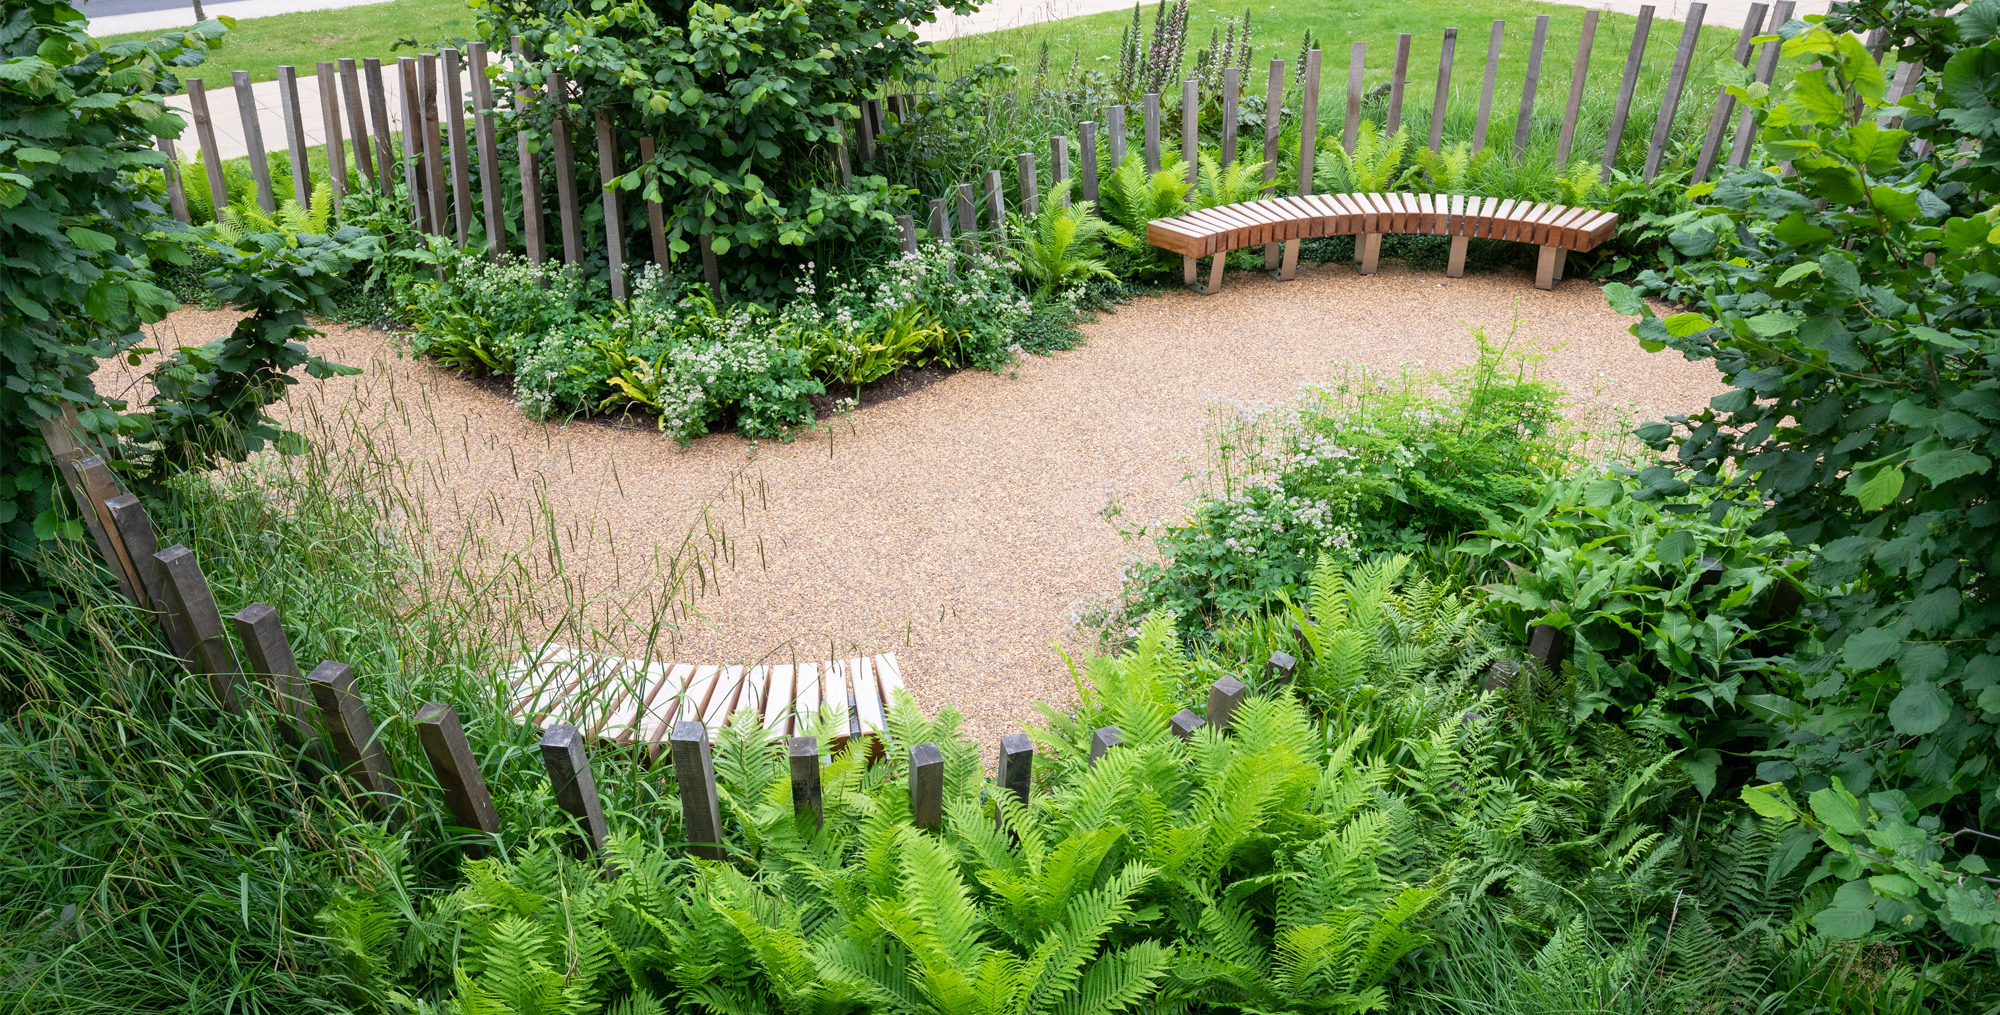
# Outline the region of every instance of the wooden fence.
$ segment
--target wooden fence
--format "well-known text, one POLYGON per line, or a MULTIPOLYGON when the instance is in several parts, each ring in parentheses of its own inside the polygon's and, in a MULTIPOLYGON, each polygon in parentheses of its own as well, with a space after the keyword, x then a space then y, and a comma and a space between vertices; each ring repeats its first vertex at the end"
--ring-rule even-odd
MULTIPOLYGON (((665 265, 670 256, 663 208, 648 201, 645 251, 631 251, 614 179, 639 163, 621 149, 609 112, 596 109, 585 123, 556 115, 548 152, 535 152, 523 133, 513 169, 503 170, 494 118, 504 107, 520 112, 539 102, 567 113, 569 86, 561 74, 549 74, 542 94, 495 95, 487 72, 494 57, 482 41, 395 61, 402 107, 400 142, 388 115, 383 63, 376 59, 324 61, 315 66, 334 205, 356 189, 392 190, 400 177, 416 229, 466 245, 477 222, 494 257, 516 250, 538 264, 550 258, 549 204, 540 160, 553 159, 555 241, 564 262, 575 264, 600 245, 607 255, 614 298, 627 295, 627 261, 637 252, 665 265), (592 199, 602 204, 604 236, 583 236, 583 193, 575 165, 576 131, 586 131, 599 163, 592 199), (507 221, 503 174, 519 178, 521 220, 507 221), (470 95, 462 94, 460 67, 469 69, 470 95)), ((1096 201, 1101 154, 1114 167, 1139 143, 1148 172, 1157 172, 1163 157, 1162 95, 1147 93, 1132 137, 1125 107, 1117 104, 1050 141, 1047 176, 1052 184, 1070 179, 1073 136, 1080 198, 1096 201)), ((1279 144, 1291 116, 1300 127, 1296 191, 1310 193, 1320 127, 1323 55, 1316 49, 1305 53, 1299 108, 1286 108, 1287 61, 1269 61, 1262 142, 1266 193, 1276 194, 1279 144)), ((1000 168, 976 170, 928 202, 927 233, 938 241, 981 231, 1003 235, 1009 202, 1000 168)), ((904 93, 864 100, 856 120, 842 125, 843 141, 832 148, 832 171, 842 183, 877 159, 887 118, 911 120, 925 97, 904 93)), ((1688 84, 1707 5, 1692 3, 1678 39, 1643 161, 1644 179, 1658 175, 1688 84)), ((1744 166, 1755 136, 1754 118, 1725 93, 1695 99, 1714 103, 1692 172, 1703 180, 1720 164, 1744 166)), ((1655 7, 1640 8, 1600 156, 1605 178, 1619 160, 1652 33, 1655 7)), ((1582 11, 1580 40, 1570 66, 1557 147, 1557 164, 1567 163, 1580 144, 1578 126, 1600 15, 1582 11)), ((1776 72, 1780 46, 1770 42, 1754 53, 1751 40, 1790 19, 1794 0, 1751 4, 1731 55, 1767 84, 1776 72)), ((1527 150, 1544 83, 1549 16, 1536 17, 1510 147, 1516 158, 1527 150)), ((294 66, 280 66, 277 80, 296 201, 310 201, 302 105, 294 66)), ((248 74, 238 70, 233 81, 260 206, 274 213, 276 202, 248 74)), ((215 207, 228 206, 212 117, 200 80, 189 80, 187 96, 215 207)), ((1492 22, 1471 144, 1483 150, 1495 104, 1512 100, 1495 94, 1506 22, 1492 22)), ((1424 135, 1432 148, 1442 147, 1454 74, 1458 29, 1443 31, 1434 100, 1424 135)), ((1231 67, 1223 73, 1219 106, 1222 162, 1237 158, 1241 137, 1242 71, 1231 67)), ((1347 151, 1355 146, 1363 105, 1367 47, 1358 41, 1350 47, 1341 137, 1347 151)), ((1196 78, 1188 77, 1180 94, 1180 152, 1194 180, 1203 105, 1196 78)), ((1428 76, 1410 65, 1411 34, 1401 34, 1392 59, 1386 131, 1400 129, 1409 75, 1428 76)), ((1012 210, 1035 215, 1043 170, 1034 151, 1017 156, 1012 210)), ((186 221, 188 197, 171 167, 166 179, 174 215, 186 221)), ((704 234, 697 238, 707 284, 721 291, 716 261, 704 234)), ((919 224, 908 214, 897 222, 901 244, 914 250, 919 224)), ((636 145, 638 162, 653 160, 656 139, 643 136, 636 145)), ((1906 65, 1891 99, 1914 87, 1913 65, 1906 65)), ((1266 250, 1268 264, 1277 264, 1276 244, 1266 250)), ((160 147, 172 156, 174 143, 162 137, 160 147)), ((517 36, 513 56, 525 60, 517 36)))

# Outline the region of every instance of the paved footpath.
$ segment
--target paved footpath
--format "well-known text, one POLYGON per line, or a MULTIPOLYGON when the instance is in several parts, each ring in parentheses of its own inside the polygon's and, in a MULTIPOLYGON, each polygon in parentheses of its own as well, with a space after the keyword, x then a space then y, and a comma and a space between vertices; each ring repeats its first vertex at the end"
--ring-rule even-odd
MULTIPOLYGON (((949 14, 921 30, 925 40, 938 41, 1112 10, 1130 9, 1130 4, 1119 0, 995 0, 972 15, 961 17, 949 14)), ((210 89, 209 104, 217 136, 217 149, 225 160, 247 154, 239 105, 233 88, 210 89)), ((266 151, 283 151, 287 148, 276 81, 251 85, 266 151)), ((313 66, 299 67, 299 89, 307 145, 324 144, 318 85, 313 66)), ((1703 19, 1709 24, 1739 26, 1746 16, 1750 0, 1712 0, 1703 19)), ((225 7, 296 5, 341 6, 375 0, 240 0, 236 3, 205 5, 208 12, 223 12, 225 7)), ((391 122, 400 130, 401 104, 399 81, 390 62, 384 81, 391 122)), ((1556 0, 1574 6, 1637 14, 1639 0, 1556 0)), ((1655 5, 1657 19, 1678 20, 1685 17, 1692 0, 1665 0, 1655 5)), ((1801 0, 1798 14, 1825 13, 1829 0, 1801 0)), ((197 144, 191 125, 179 145, 182 156, 192 158, 197 144)), ((187 111, 184 98, 173 104, 186 116, 187 111)))

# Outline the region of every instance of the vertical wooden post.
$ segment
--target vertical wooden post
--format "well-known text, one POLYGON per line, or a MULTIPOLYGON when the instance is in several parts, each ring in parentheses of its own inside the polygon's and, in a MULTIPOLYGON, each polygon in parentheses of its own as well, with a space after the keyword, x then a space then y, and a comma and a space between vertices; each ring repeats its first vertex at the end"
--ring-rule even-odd
POLYGON ((316 737, 311 722, 313 703, 310 688, 299 671, 294 654, 275 608, 263 603, 253 603, 230 618, 238 639, 243 645, 246 665, 249 673, 269 680, 277 710, 283 718, 279 726, 287 742, 296 747, 313 741, 316 737))
POLYGON ((1495 20, 1492 26, 1473 141, 1473 150, 1477 152, 1484 149, 1497 77, 1498 69, 1504 38, 1505 20, 1495 20))
POLYGON ((191 550, 178 544, 155 554, 154 558, 161 570, 167 594, 167 609, 174 611, 192 639, 191 652, 184 659, 191 671, 208 678, 213 696, 222 708, 240 715, 245 709, 241 677, 227 639, 211 588, 191 550))
POLYGON ((1161 110, 1160 93, 1150 92, 1145 94, 1143 115, 1144 121, 1144 131, 1143 148, 1146 170, 1149 175, 1159 172, 1161 155, 1161 110))
POLYGON ((1536 18, 1528 64, 1526 69, 1521 103, 1515 126, 1514 147, 1514 157, 1518 160, 1525 154, 1532 126, 1532 119, 1548 30, 1549 16, 1543 15, 1536 18))
MULTIPOLYGON (((1259 191, 1262 196, 1274 196, 1279 148, 1283 125, 1282 117, 1285 86, 1284 61, 1274 57, 1270 62, 1264 111, 1264 131, 1262 155, 1264 163, 1263 181, 1265 186, 1259 191)), ((1281 262, 1282 243, 1265 243, 1265 269, 1276 276, 1281 262)))
MULTIPOLYGON (((1312 49, 1306 54, 1298 177, 1298 194, 1303 196, 1314 192, 1314 165, 1317 142, 1317 126, 1321 60, 1320 50, 1312 49)), ((1286 281, 1294 278, 1301 240, 1293 239, 1286 241, 1278 277, 1286 281)))
POLYGON ((851 183, 852 172, 849 154, 846 142, 845 125, 836 125, 837 133, 835 138, 834 149, 837 176, 840 186, 845 187, 851 183))
POLYGON ((508 245, 500 192, 500 172, 492 88, 487 73, 488 53, 485 41, 474 41, 468 47, 474 118, 474 135, 480 173, 481 202, 489 256, 496 259, 505 255, 508 245))
MULTIPOLYGON (((450 703, 426 703, 418 712, 414 721, 417 735, 457 825, 489 837, 499 834, 497 812, 454 707, 450 703)), ((487 850, 482 842, 470 842, 466 848, 472 855, 483 855, 487 850)))
POLYGON ((918 248, 918 242, 914 220, 910 215, 900 215, 895 218, 899 228, 901 248, 905 254, 915 253, 918 248))
POLYGON ((1021 198, 1020 202, 1021 212, 1024 218, 1032 219, 1038 215, 1037 178, 1035 159, 1033 153, 1023 153, 1018 156, 1018 166, 1021 198))
POLYGON ((1643 178, 1648 181, 1654 178, 1671 133, 1680 98, 1683 93, 1694 52, 1699 42, 1699 32, 1707 4, 1697 1, 1689 5, 1686 19, 1655 125, 1644 168, 1643 178))
POLYGON ((928 226, 931 237, 939 243, 949 244, 951 234, 951 226, 945 199, 939 198, 930 200, 928 226))
POLYGON ((871 163, 875 155, 875 130, 870 118, 866 101, 864 100, 857 104, 859 113, 858 144, 858 153, 863 163, 871 163))
POLYGON ((553 107, 552 130, 559 212, 565 263, 576 264, 581 261, 582 243, 574 161, 567 120, 567 87, 565 78, 560 73, 551 73, 547 80, 547 96, 553 107))
POLYGON ((341 121, 337 79, 333 62, 320 60, 315 67, 321 103, 323 133, 325 137, 331 196, 333 210, 338 212, 342 205, 348 189, 347 162, 341 121))
MULTIPOLYGON (((532 264, 542 264, 547 259, 543 231, 545 221, 543 196, 539 175, 539 155, 533 150, 530 132, 524 130, 517 133, 519 178, 521 183, 523 214, 523 240, 527 255, 532 264)), ((514 104, 517 112, 524 112, 530 100, 528 90, 517 85, 514 91, 514 104)), ((522 39, 514 35, 512 45, 517 57, 522 57, 522 39)))
POLYGON ((1052 190, 1070 178, 1069 155, 1069 138, 1063 134, 1050 137, 1051 153, 1052 190))
POLYGON ((1557 165, 1559 171, 1568 164, 1590 63, 1590 58, 1600 14, 1594 9, 1585 12, 1576 59, 1573 67, 1568 98, 1558 144, 1557 165))
POLYGON ((165 157, 166 163, 163 169, 163 177, 167 192, 170 212, 176 220, 185 224, 191 222, 182 174, 174 140, 162 136, 156 138, 156 147, 165 157))
POLYGON ((175 657, 184 660, 193 658, 195 639, 176 609, 172 608, 166 577, 155 556, 158 550, 156 534, 149 517, 136 495, 122 494, 106 501, 105 506, 112 519, 120 541, 134 565, 146 594, 146 604, 159 618, 166 640, 175 657))
POLYGON ((276 206, 266 151, 261 134, 261 122, 249 73, 242 70, 232 71, 232 79, 239 109, 240 124, 246 147, 246 154, 257 188, 257 197, 259 204, 267 214, 275 214, 276 206))
POLYGON ((382 191, 389 194, 393 189, 395 159, 394 143, 383 79, 381 61, 376 58, 364 58, 362 62, 363 72, 368 91, 369 112, 375 138, 375 176, 382 191))
POLYGON ((119 495, 118 487, 101 455, 83 455, 85 448, 78 446, 59 448, 55 439, 51 439, 50 427, 44 426, 44 436, 50 445, 57 471, 61 473, 72 496, 79 516, 99 553, 100 558, 113 576, 125 598, 144 605, 144 592, 135 565, 128 557, 122 541, 117 538, 104 502, 119 495))
POLYGON ((416 228, 424 232, 435 232, 430 215, 430 207, 426 191, 427 175, 422 166, 423 148, 422 137, 421 87, 417 75, 417 62, 415 58, 405 57, 397 60, 401 93, 403 137, 402 161, 404 181, 416 228))
POLYGON ((621 302, 627 300, 627 287, 624 268, 623 223, 614 182, 617 176, 615 143, 607 111, 600 109, 595 113, 594 121, 611 290, 613 299, 621 302))
POLYGON ((1240 73, 1239 68, 1232 66, 1225 69, 1223 79, 1223 114, 1220 166, 1225 169, 1235 161, 1237 154, 1239 125, 1239 107, 1240 73))
POLYGON ((944 762, 939 746, 933 742, 913 746, 909 752, 908 792, 913 824, 919 829, 934 829, 941 826, 943 819, 943 788, 944 762))
POLYGON ((435 55, 426 53, 419 56, 418 65, 421 82, 419 107, 422 115, 422 141, 425 167, 428 171, 426 182, 433 233, 442 237, 450 230, 446 196, 447 180, 440 137, 438 61, 435 55))
POLYGON ((1107 140, 1106 151, 1110 168, 1115 172, 1123 163, 1126 156, 1127 144, 1125 118, 1125 107, 1121 105, 1113 105, 1106 108, 1106 124, 1107 140))
POLYGON ((1191 740, 1197 730, 1206 724, 1202 718, 1190 710, 1183 709, 1171 718, 1169 722, 1170 731, 1179 739, 1183 741, 1191 740))
MULTIPOLYGON (((659 201, 649 199, 647 203, 648 223, 653 259, 663 273, 671 261, 671 250, 665 233, 663 207, 659 201)), ((646 136, 640 139, 640 150, 642 163, 650 165, 656 154, 654 137, 646 136)))
POLYGON ((719 266, 712 244, 712 233, 705 231, 699 237, 698 245, 705 283, 718 301, 724 297, 719 274, 719 266))
POLYGON ((1033 740, 1025 733, 1006 734, 1001 738, 997 777, 999 785, 1003 791, 1014 795, 1023 806, 1029 804, 1034 756, 1033 740))
POLYGON ((1352 155, 1356 142, 1361 114, 1361 102, 1364 90, 1366 43, 1358 41, 1351 44, 1349 70, 1347 86, 1347 98, 1342 145, 1345 151, 1352 155))
POLYGON ((1205 720, 1220 732, 1227 732, 1233 720, 1234 713, 1241 705, 1247 693, 1247 687, 1238 679, 1225 676, 1212 684, 1208 695, 1205 720))
POLYGON ((1079 175, 1082 198, 1094 204, 1099 200, 1099 176, 1096 122, 1083 120, 1079 125, 1079 136, 1080 158, 1079 175))
POLYGON ((715 861, 724 859, 719 810, 710 748, 706 727, 698 721, 687 720, 676 723, 671 734, 671 751, 683 806, 684 823, 692 854, 715 861))
POLYGON ((1409 33, 1398 34, 1396 52, 1392 68, 1391 86, 1384 130, 1385 136, 1395 134, 1401 125, 1405 87, 1412 37, 1409 33))
POLYGON ((978 250, 976 208, 973 184, 962 181, 955 189, 958 224, 962 245, 968 251, 978 250))
POLYGON ((1004 245, 1006 238, 1006 226, 1003 185, 1000 170, 988 170, 985 176, 984 200, 986 205, 987 226, 994 243, 1004 245))
POLYGON ((1561 630, 1549 624, 1540 624, 1531 629, 1528 656, 1546 672, 1556 673, 1566 652, 1565 637, 1561 630))
POLYGON ((1457 32, 1457 28, 1445 28, 1443 35, 1439 68, 1433 106, 1429 139, 1429 147, 1434 150, 1440 149, 1442 144, 1442 132, 1448 104, 1457 32))
POLYGON ((1191 192, 1198 182, 1199 125, 1198 83, 1195 78, 1189 77, 1183 82, 1181 128, 1183 157, 1187 163, 1188 185, 1191 192))
POLYGON ((1609 126, 1602 163, 1602 179, 1608 181, 1615 167, 1638 78, 1642 68, 1647 39, 1655 10, 1654 5, 1647 4, 1641 6, 1627 58, 1609 126))
MULTIPOLYGON (((574 725, 558 724, 548 729, 539 744, 541 755, 557 803, 576 823, 578 829, 573 852, 579 859, 601 855, 608 833, 585 747, 585 737, 574 725)), ((688 769, 680 769, 685 797, 688 769)))
POLYGON ((811 737, 791 737, 787 741, 791 794, 795 816, 803 817, 810 812, 816 827, 823 827, 823 800, 818 739, 811 737))
MULTIPOLYGON (((1734 98, 1725 88, 1717 99, 1692 178, 1692 182, 1700 182, 1706 179, 1714 165, 1722 138, 1729 125, 1734 105, 1734 98)), ((1733 58, 1738 65, 1747 64, 1752 46, 1750 40, 1761 32, 1767 8, 1764 3, 1752 3, 1735 47, 1733 58)))
POLYGON ((292 177, 294 199, 301 209, 308 209, 311 203, 312 185, 307 156, 302 112, 298 95, 296 69, 293 65, 281 65, 276 68, 282 125, 288 145, 287 155, 292 177))
POLYGON ((1282 651, 1273 651, 1265 663, 1265 676, 1275 684, 1289 684, 1293 678, 1297 661, 1295 657, 1282 651))
POLYGON ((1122 732, 1113 724, 1093 730, 1089 747, 1089 763, 1092 768, 1113 748, 1123 744, 1122 732))
MULTIPOLYGON (((1740 115, 1736 134, 1728 162, 1731 167, 1740 167, 1746 164, 1749 151, 1755 135, 1755 111, 1746 107, 1740 115)), ((1766 44, 1759 57, 1754 80, 1768 84, 1773 78, 1781 53, 1781 42, 1773 41, 1766 44)), ((1771 26, 1773 30, 1790 20, 1795 5, 1793 0, 1778 0, 1771 11, 1771 26)))
POLYGON ((456 243, 463 248, 468 241, 472 210, 467 142, 464 126, 465 110, 460 53, 455 47, 442 50, 442 67, 444 78, 444 124, 450 155, 452 177, 453 217, 456 243))
POLYGON ((354 691, 355 674, 346 664, 330 660, 321 662, 305 677, 341 766, 364 792, 378 797, 370 805, 380 815, 390 810, 390 802, 379 798, 400 795, 384 745, 378 736, 368 708, 354 691))
POLYGON ((365 181, 380 191, 383 185, 372 150, 367 125, 367 113, 355 60, 343 57, 337 63, 339 78, 346 107, 347 123, 358 178, 353 182, 357 189, 365 181))

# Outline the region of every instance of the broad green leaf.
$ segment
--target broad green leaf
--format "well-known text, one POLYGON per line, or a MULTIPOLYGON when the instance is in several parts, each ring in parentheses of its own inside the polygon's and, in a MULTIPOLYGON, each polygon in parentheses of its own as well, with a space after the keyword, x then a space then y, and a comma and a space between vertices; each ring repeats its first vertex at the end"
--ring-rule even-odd
POLYGON ((1874 627, 1858 632, 1848 638, 1842 646, 1843 661, 1854 670, 1869 670, 1881 665, 1896 655, 1904 643, 1901 634, 1892 628, 1874 627))
POLYGON ((1964 449, 1948 448, 1924 454, 1911 463, 1911 469, 1929 480, 1934 487, 1964 476, 1990 470, 1993 464, 1986 457, 1964 449))
POLYGON ((1864 511, 1878 511, 1893 501, 1901 491, 1905 478, 1901 469, 1890 465, 1881 465, 1870 471, 1857 471, 1848 477, 1846 492, 1857 500, 1864 511))
POLYGON ((1664 324, 1669 334, 1675 337, 1685 337, 1699 333, 1713 326, 1713 322, 1708 318, 1700 314, 1689 312, 1684 312, 1671 315, 1664 319, 1664 324))
POLYGON ((1950 715, 1951 705, 1942 690, 1926 680, 1906 685, 1891 703, 1888 712, 1891 723, 1898 733, 1907 736, 1917 736, 1931 733, 1941 727, 1950 715))
POLYGON ((1832 785, 1813 791, 1808 797, 1808 802, 1815 817, 1833 831, 1844 836, 1856 836, 1866 831, 1869 821, 1860 801, 1845 789, 1837 776, 1832 785))
POLYGON ((1873 910, 1843 906, 1828 906, 1813 917, 1813 925, 1818 932, 1826 937, 1841 940, 1858 939, 1873 930, 1876 922, 1873 910))
MULTIPOLYGON (((1772 311, 1749 318, 1746 322, 1752 332, 1762 337, 1768 338, 1798 330, 1799 320, 1790 314, 1772 311)), ((1805 266, 1816 268, 1816 264, 1805 266)))
POLYGON ((1762 817, 1783 820, 1796 820, 1800 813, 1797 806, 1792 800, 1786 787, 1780 782, 1761 785, 1745 785, 1740 792, 1741 799, 1754 812, 1762 817))

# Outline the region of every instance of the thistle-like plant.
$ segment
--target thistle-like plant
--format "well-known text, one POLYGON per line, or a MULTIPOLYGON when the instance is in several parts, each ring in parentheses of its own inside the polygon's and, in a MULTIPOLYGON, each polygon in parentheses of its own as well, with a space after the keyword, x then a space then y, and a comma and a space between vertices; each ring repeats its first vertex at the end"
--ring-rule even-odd
POLYGON ((1099 254, 1107 226, 1095 213, 1093 203, 1070 200, 1075 180, 1065 180, 1053 187, 1032 218, 1011 214, 1012 227, 1022 239, 1014 255, 1022 273, 1034 280, 1045 296, 1067 283, 1080 282, 1092 276, 1116 278, 1099 254))

